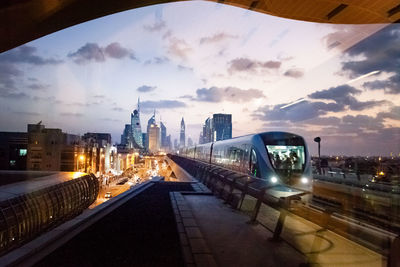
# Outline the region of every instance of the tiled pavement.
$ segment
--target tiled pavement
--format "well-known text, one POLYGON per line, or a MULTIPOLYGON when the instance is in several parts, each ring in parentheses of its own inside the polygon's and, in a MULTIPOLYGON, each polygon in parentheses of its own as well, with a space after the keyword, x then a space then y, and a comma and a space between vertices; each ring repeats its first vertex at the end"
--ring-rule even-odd
MULTIPOLYGON (((181 248, 186 266, 209 267, 217 266, 217 264, 198 226, 189 206, 188 205, 180 192, 170 192, 170 199, 174 212, 180 239, 181 248)), ((200 191, 205 191, 197 184, 192 184, 193 189, 197 192, 200 191)))

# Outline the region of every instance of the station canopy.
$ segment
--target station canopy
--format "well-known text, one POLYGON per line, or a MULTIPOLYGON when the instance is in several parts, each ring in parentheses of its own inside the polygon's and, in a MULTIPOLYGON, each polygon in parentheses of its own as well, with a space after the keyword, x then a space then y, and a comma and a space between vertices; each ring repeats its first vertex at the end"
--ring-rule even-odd
MULTIPOLYGON (((0 53, 38 38, 77 24, 115 13, 135 8, 177 1, 159 0, 72 0, 53 1, 45 0, 5 0, 0 2, 0 53)), ((312 22, 342 24, 369 24, 382 23, 387 24, 400 22, 400 5, 398 0, 387 0, 383 1, 371 0, 348 0, 344 1, 330 0, 218 0, 217 3, 231 5, 275 16, 312 22)))

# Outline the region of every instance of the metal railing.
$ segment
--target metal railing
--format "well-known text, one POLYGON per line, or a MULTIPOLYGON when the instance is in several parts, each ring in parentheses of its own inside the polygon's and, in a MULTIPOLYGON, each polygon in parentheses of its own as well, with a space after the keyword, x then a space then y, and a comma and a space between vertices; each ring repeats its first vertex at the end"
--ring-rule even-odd
POLYGON ((263 203, 279 211, 280 215, 274 231, 273 240, 279 240, 287 212, 291 205, 293 200, 300 200, 300 197, 308 193, 304 191, 299 191, 293 188, 293 194, 286 197, 277 197, 269 194, 269 190, 281 185, 272 185, 269 181, 227 169, 226 168, 174 155, 167 155, 176 163, 190 174, 208 187, 216 195, 223 199, 234 208, 241 209, 246 196, 251 196, 256 200, 251 212, 249 223, 255 223, 261 207, 263 203))
POLYGON ((43 232, 64 222, 69 219, 74 217, 90 206, 96 200, 99 189, 98 179, 92 174, 90 174, 36 191, 5 200, 0 203, 0 256, 10 250, 23 244, 37 236, 43 232))

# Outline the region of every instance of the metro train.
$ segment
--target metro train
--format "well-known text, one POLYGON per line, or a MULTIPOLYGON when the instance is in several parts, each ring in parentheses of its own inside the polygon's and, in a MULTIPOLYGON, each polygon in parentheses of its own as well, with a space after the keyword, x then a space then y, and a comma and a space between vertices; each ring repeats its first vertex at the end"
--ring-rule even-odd
POLYGON ((276 184, 284 191, 285 185, 298 189, 307 191, 311 191, 312 187, 312 182, 310 156, 304 139, 298 135, 286 132, 263 132, 265 133, 254 134, 238 137, 226 140, 213 142, 184 148, 179 151, 179 155, 185 157, 221 166, 247 175, 251 175, 269 181, 271 185, 276 184))

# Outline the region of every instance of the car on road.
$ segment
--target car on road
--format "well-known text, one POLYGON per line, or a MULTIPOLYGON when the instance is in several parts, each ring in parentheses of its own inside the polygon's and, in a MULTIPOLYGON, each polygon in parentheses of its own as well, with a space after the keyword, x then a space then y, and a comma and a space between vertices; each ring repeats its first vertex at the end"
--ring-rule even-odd
POLYGON ((112 198, 112 193, 110 192, 106 192, 105 194, 105 198, 112 198))

